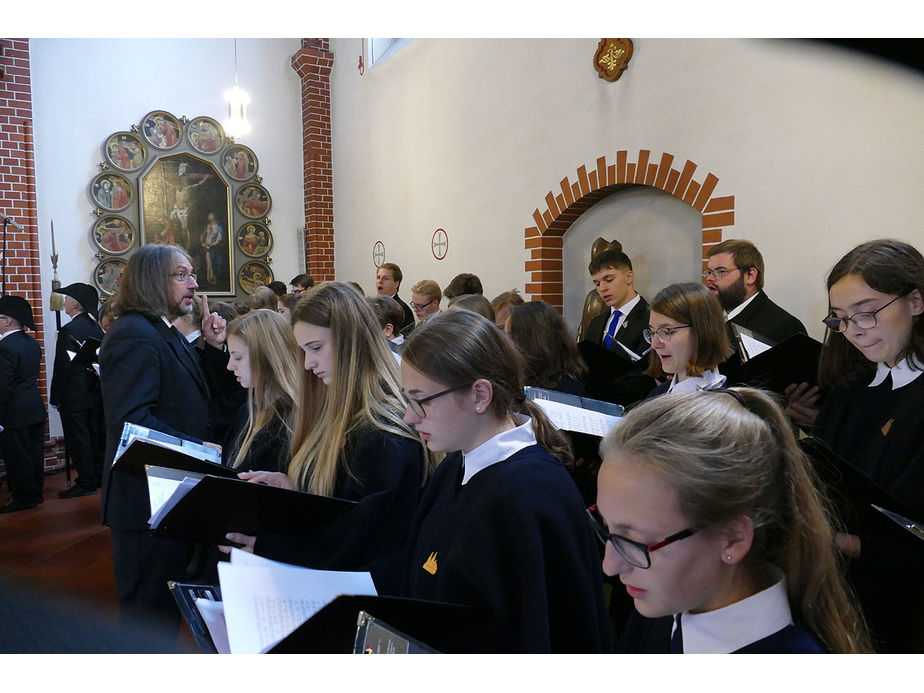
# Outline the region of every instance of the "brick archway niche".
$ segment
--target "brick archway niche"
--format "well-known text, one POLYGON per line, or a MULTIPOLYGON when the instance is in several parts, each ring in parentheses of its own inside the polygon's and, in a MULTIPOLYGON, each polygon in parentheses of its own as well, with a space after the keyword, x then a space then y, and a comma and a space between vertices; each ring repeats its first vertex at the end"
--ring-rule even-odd
POLYGON ((724 228, 734 226, 734 196, 713 197, 719 178, 710 172, 697 181, 697 165, 688 160, 680 167, 674 167, 675 156, 667 153, 661 155, 659 162, 651 163, 651 150, 640 150, 634 161, 630 161, 627 149, 616 152, 616 164, 608 164, 605 156, 599 156, 590 172, 584 164, 577 168, 574 182, 567 176, 559 182, 560 193, 548 192, 545 196, 545 209, 532 212, 536 225, 525 228, 525 248, 531 253, 524 266, 530 274, 530 280, 524 287, 532 300, 545 300, 562 313, 564 293, 563 266, 563 235, 580 216, 601 200, 630 186, 650 186, 671 194, 690 205, 702 214, 702 256, 705 269, 707 248, 722 241, 724 228))

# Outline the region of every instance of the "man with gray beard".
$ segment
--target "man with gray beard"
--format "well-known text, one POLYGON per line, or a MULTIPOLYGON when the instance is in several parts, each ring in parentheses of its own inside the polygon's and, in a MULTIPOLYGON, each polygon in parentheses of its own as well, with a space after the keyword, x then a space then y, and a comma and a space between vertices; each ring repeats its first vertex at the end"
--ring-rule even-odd
POLYGON ((106 462, 103 475, 102 522, 111 528, 115 582, 123 625, 161 622, 177 628, 180 616, 167 587, 167 580, 183 580, 191 546, 185 542, 150 536, 147 522, 151 514, 146 479, 111 469, 125 421, 200 443, 210 439, 210 390, 206 375, 207 359, 219 364, 226 360, 223 350, 225 321, 216 314, 210 314, 203 296, 203 332, 207 345, 201 356, 171 324, 174 319, 191 311, 198 286, 189 255, 177 246, 148 244, 137 250, 129 260, 114 300, 119 317, 104 338, 100 353, 100 375, 106 422, 106 462))

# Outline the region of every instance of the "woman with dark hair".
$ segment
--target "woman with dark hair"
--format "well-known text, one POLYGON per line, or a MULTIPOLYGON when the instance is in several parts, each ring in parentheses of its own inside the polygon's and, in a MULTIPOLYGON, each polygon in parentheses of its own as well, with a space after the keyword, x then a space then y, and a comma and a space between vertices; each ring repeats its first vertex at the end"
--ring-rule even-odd
MULTIPOLYGON (((815 423, 815 435, 913 514, 911 519, 924 520, 924 376, 924 256, 910 244, 883 238, 862 244, 845 255, 833 268, 827 278, 829 313, 824 321, 827 331, 819 367, 819 384, 830 389, 815 423)), ((872 523, 861 517, 850 518, 850 533, 838 535, 838 547, 854 560, 850 570, 880 649, 887 651, 924 651, 924 600, 918 598, 916 581, 922 573, 921 559, 908 556, 872 523)))
POLYGON ((867 634, 842 577, 832 529, 810 465, 780 407, 766 392, 736 388, 718 392, 691 392, 646 400, 609 432, 600 448, 605 462, 600 471, 594 521, 605 547, 604 572, 618 577, 636 606, 623 637, 626 652, 727 653, 850 653, 870 651, 867 634))
POLYGON ((411 530, 404 566, 402 593, 410 597, 472 606, 482 619, 467 635, 472 652, 604 652, 610 649, 610 628, 604 600, 598 550, 578 491, 563 465, 572 457, 567 439, 549 422, 539 407, 523 397, 522 360, 514 347, 494 323, 468 310, 453 310, 431 317, 410 335, 403 350, 402 380, 408 404, 404 419, 413 426, 432 452, 448 453, 427 485, 411 530))
POLYGON ((733 351, 726 332, 721 307, 718 301, 706 287, 698 283, 677 283, 662 289, 651 303, 649 326, 643 333, 644 338, 653 346, 647 374, 659 379, 670 376, 670 380, 654 388, 648 397, 670 392, 683 392, 720 389, 725 385, 725 377, 718 372, 718 367, 733 351))
POLYGON ((581 396, 587 396, 583 384, 587 374, 587 367, 580 355, 574 340, 570 337, 562 316, 547 302, 539 300, 512 307, 504 326, 505 332, 516 346, 523 357, 525 369, 525 383, 530 386, 556 390, 581 396))

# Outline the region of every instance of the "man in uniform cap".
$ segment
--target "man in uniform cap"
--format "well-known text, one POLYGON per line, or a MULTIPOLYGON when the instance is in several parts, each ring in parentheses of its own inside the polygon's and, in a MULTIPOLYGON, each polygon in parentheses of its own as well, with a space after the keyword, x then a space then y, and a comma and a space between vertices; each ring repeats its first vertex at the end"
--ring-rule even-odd
POLYGON ((41 360, 41 349, 37 341, 22 328, 35 329, 31 305, 23 297, 7 295, 0 297, 0 427, 0 451, 4 459, 12 497, 0 507, 0 514, 34 508, 43 501, 44 471, 44 423, 48 416, 37 385, 41 360))
POLYGON ((64 311, 71 320, 61 327, 58 333, 50 393, 50 403, 58 409, 69 454, 77 473, 76 483, 70 487, 58 492, 59 497, 66 498, 95 494, 101 483, 103 462, 105 454, 105 428, 100 381, 92 365, 104 333, 97 320, 99 299, 97 290, 89 284, 74 283, 56 291, 64 296, 64 311), (93 340, 90 344, 95 346, 89 355, 79 351, 88 340, 93 340))

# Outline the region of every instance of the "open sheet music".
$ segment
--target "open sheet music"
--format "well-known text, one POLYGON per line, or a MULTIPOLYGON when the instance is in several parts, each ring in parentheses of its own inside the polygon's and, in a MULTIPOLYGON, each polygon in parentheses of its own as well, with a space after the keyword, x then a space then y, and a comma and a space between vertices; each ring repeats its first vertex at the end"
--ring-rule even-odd
POLYGON ((526 397, 533 401, 542 408, 549 420, 559 429, 583 433, 603 437, 622 416, 625 410, 619 405, 542 388, 528 387, 524 389, 526 397))
POLYGON ((377 595, 370 573, 314 570, 273 561, 232 548, 231 562, 218 564, 219 580, 230 652, 236 654, 264 652, 288 635, 324 606, 342 594, 377 595))

